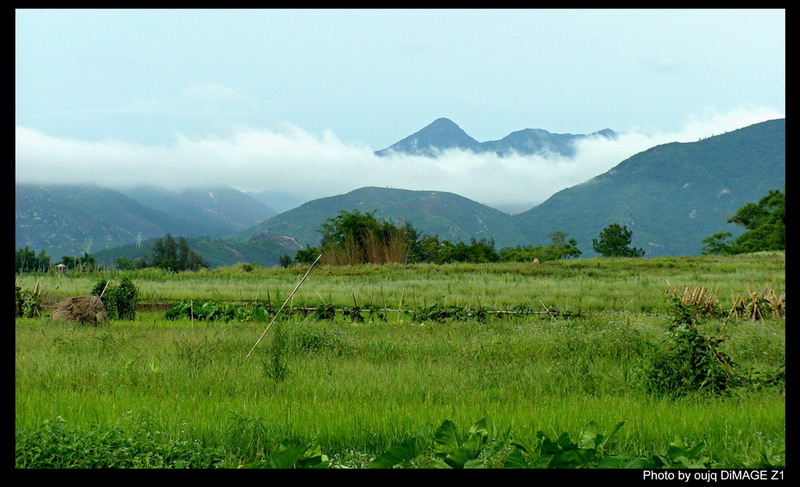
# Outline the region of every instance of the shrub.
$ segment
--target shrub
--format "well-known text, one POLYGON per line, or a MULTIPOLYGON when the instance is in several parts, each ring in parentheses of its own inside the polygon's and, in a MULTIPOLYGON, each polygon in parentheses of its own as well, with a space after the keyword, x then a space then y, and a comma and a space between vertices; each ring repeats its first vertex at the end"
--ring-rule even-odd
POLYGON ((660 395, 675 396, 684 396, 694 392, 720 393, 739 383, 741 379, 734 369, 734 364, 731 358, 720 350, 724 328, 718 335, 707 335, 702 331, 697 305, 683 301, 679 295, 673 294, 672 298, 675 308, 673 319, 667 324, 668 332, 671 342, 666 349, 655 354, 646 375, 647 391, 660 395))
POLYGON ((119 285, 115 286, 111 285, 110 281, 102 280, 96 284, 91 293, 92 295, 100 297, 105 307, 110 319, 122 319, 135 320, 136 316, 135 308, 138 301, 138 289, 128 277, 123 277, 119 285))
POLYGON ((41 303, 41 289, 38 282, 37 283, 33 290, 27 290, 16 284, 16 317, 21 317, 32 318, 40 316, 42 308, 41 303))

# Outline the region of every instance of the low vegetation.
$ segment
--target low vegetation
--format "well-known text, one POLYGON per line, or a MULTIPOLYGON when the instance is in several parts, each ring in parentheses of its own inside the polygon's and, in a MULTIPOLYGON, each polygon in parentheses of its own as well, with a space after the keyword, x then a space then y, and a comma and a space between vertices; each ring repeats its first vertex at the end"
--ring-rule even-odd
POLYGON ((785 255, 781 252, 728 256, 568 259, 529 263, 318 266, 279 315, 275 314, 308 268, 230 267, 178 273, 160 269, 18 275, 18 303, 25 290, 37 289, 40 314, 19 314, 16 323, 16 465, 20 468, 642 468, 783 468, 785 460, 785 255), (119 288, 136 288, 135 316, 116 315, 105 327, 50 320, 53 304, 100 287, 119 288), (247 360, 248 352, 273 318, 276 323, 247 360))

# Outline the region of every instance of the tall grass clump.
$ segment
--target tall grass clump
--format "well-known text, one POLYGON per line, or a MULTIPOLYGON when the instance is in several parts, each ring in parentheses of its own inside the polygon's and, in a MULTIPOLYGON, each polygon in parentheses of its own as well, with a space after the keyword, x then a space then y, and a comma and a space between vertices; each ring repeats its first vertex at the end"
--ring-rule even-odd
POLYGON ((285 380, 288 371, 287 358, 287 340, 285 328, 285 323, 276 323, 273 334, 272 342, 269 349, 269 353, 267 357, 263 359, 263 363, 265 375, 276 382, 281 382, 285 380))

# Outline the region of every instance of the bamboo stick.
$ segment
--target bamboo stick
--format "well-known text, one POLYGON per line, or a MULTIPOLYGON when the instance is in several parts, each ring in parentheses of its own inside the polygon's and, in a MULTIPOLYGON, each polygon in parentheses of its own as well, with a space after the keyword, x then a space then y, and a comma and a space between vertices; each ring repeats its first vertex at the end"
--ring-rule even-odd
POLYGON ((276 313, 271 321, 262 334, 247 354, 245 358, 246 360, 248 358, 256 347, 262 340, 271 326, 273 325, 281 311, 293 296, 305 280, 311 271, 315 266, 322 256, 321 253, 311 265, 304 275, 276 313))

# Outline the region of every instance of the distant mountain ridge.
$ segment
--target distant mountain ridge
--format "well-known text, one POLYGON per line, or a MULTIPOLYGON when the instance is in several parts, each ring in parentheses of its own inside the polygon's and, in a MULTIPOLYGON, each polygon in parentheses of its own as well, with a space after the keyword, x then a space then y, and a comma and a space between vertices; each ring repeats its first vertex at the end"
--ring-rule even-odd
POLYGON ((777 119, 759 123, 695 142, 662 144, 634 155, 608 171, 583 183, 560 191, 541 204, 527 211, 514 216, 518 226, 526 235, 526 241, 536 244, 545 244, 548 229, 564 230, 577 240, 586 257, 594 256, 591 243, 605 226, 613 223, 626 224, 633 233, 633 245, 644 249, 647 256, 670 255, 696 255, 701 252, 703 239, 715 233, 728 232, 738 236, 744 229, 726 221, 740 207, 750 202, 756 202, 771 189, 784 190, 786 181, 785 140, 785 119, 777 119))
POLYGON ((456 194, 440 191, 418 191, 372 187, 365 187, 340 195, 317 199, 278 215, 252 228, 229 237, 233 240, 245 240, 261 233, 274 233, 291 236, 306 245, 318 246, 321 236, 317 230, 326 219, 334 217, 342 210, 348 211, 375 212, 375 217, 385 219, 399 225, 407 221, 421 234, 434 235, 453 241, 468 241, 472 238, 479 239, 494 239, 498 246, 513 245, 525 238, 509 215, 456 194))
POLYGON ((588 135, 556 134, 540 129, 525 129, 513 132, 502 139, 494 141, 479 142, 462 130, 457 124, 446 118, 439 118, 419 131, 382 150, 376 151, 377 156, 387 156, 393 153, 431 157, 436 157, 442 152, 452 149, 466 150, 478 153, 493 153, 501 157, 506 157, 514 154, 525 155, 546 154, 550 153, 568 157, 575 157, 575 141, 591 137, 615 138, 617 133, 607 128, 588 135))
POLYGON ((220 236, 240 231, 274 215, 274 211, 243 193, 229 188, 209 188, 186 190, 178 192, 149 187, 141 187, 118 190, 91 185, 49 185, 15 184, 15 248, 45 249, 51 257, 59 258, 65 255, 77 255, 163 236, 166 232, 187 237, 220 236))
POLYGON ((260 232, 275 232, 293 236, 304 244, 318 245, 320 235, 316 231, 324 220, 334 216, 341 210, 376 211, 376 215, 396 222, 409 221, 419 232, 454 241, 467 241, 471 238, 493 238, 498 247, 521 245, 548 245, 550 232, 563 231, 576 240, 585 257, 595 256, 591 241, 610 223, 625 224, 634 233, 633 245, 644 249, 647 256, 670 255, 696 255, 700 253, 703 239, 719 232, 741 233, 741 228, 726 222, 742 205, 757 201, 771 189, 782 189, 785 185, 785 118, 757 124, 695 142, 663 144, 634 155, 603 174, 557 193, 543 203, 520 214, 509 215, 451 193, 378 188, 362 188, 346 194, 314 200, 239 234, 233 238, 249 237, 260 232))
POLYGON ((276 215, 278 213, 264 203, 249 195, 228 187, 219 186, 194 188, 172 191, 152 186, 135 186, 118 190, 144 206, 159 210, 207 229, 202 235, 222 235, 245 229, 276 215))
POLYGON ((190 238, 218 265, 233 264, 239 259, 276 266, 279 255, 290 254, 304 245, 319 245, 319 225, 342 210, 369 212, 398 224, 408 220, 421 234, 434 235, 454 242, 475 239, 493 239, 497 247, 550 244, 547 234, 561 230, 576 240, 585 258, 594 256, 591 243, 610 222, 623 224, 633 231, 633 245, 645 249, 646 257, 662 255, 695 255, 700 252, 703 238, 728 230, 736 235, 742 230, 726 220, 745 204, 757 201, 771 189, 785 189, 785 118, 763 122, 695 142, 662 144, 634 155, 603 174, 558 192, 541 204, 513 216, 452 193, 369 187, 312 201, 247 227, 247 219, 259 218, 250 213, 251 198, 232 189, 231 202, 245 196, 243 205, 221 204, 227 188, 197 190, 195 195, 175 200, 176 195, 147 190, 149 204, 164 210, 149 207, 119 191, 93 186, 58 186, 16 185, 16 248, 45 249, 53 259, 127 245, 130 253, 144 252, 132 242, 162 237, 166 231, 190 238))
POLYGON ((169 229, 177 234, 192 235, 194 231, 193 226, 181 219, 142 205, 117 191, 92 185, 62 185, 42 186, 17 183, 15 190, 16 225, 15 240, 16 248, 27 246, 33 249, 45 249, 51 257, 59 258, 65 255, 79 255, 120 244, 134 242, 139 238, 147 239, 164 234, 165 229, 169 229))

